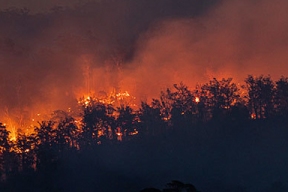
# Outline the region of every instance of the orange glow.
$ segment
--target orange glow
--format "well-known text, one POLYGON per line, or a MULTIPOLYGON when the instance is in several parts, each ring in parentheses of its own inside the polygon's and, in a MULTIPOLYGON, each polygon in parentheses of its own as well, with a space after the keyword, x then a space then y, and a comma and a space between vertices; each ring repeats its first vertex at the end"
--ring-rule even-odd
POLYGON ((99 137, 104 136, 104 130, 103 129, 99 129, 98 131, 98 135, 97 136, 99 137))
POLYGON ((122 136, 124 135, 120 132, 116 132, 117 138, 118 141, 122 141, 122 136))
POLYGON ((78 104, 81 104, 87 107, 91 102, 93 99, 97 102, 103 103, 106 104, 112 104, 116 107, 118 107, 123 104, 123 105, 127 105, 131 107, 136 107, 136 106, 135 102, 136 98, 130 95, 128 91, 125 91, 116 93, 114 89, 113 91, 108 94, 107 95, 104 91, 103 93, 105 93, 104 96, 83 96, 79 101, 78 99, 78 104))
MULTIPOLYGON (((28 35, 22 46, 21 36, 14 32, 10 34, 9 31, 21 31, 21 22, 3 22, 3 26, 8 25, 7 32, 1 32, 1 82, 0 86, 2 95, 0 101, 2 110, 0 116, 2 121, 6 124, 12 141, 16 139, 18 130, 32 130, 39 120, 48 120, 52 111, 59 109, 68 109, 69 114, 74 108, 67 100, 73 100, 73 104, 77 105, 77 99, 84 96, 78 103, 85 107, 90 106, 91 100, 115 106, 126 105, 137 109, 135 98, 139 101, 148 101, 158 97, 161 90, 173 84, 182 81, 191 88, 197 83, 204 83, 214 77, 218 79, 232 77, 236 81, 242 81, 249 74, 269 74, 273 77, 286 76, 288 72, 287 61, 288 57, 287 48, 284 42, 288 42, 286 19, 286 3, 269 1, 263 1, 264 4, 245 1, 244 7, 236 1, 225 1, 207 12, 203 12, 203 17, 166 17, 155 19, 154 15, 144 28, 140 21, 136 31, 123 27, 119 33, 112 30, 105 30, 115 28, 113 21, 105 23, 106 16, 97 18, 101 22, 96 22, 92 19, 84 19, 85 13, 81 19, 76 19, 78 10, 82 16, 82 7, 75 6, 75 17, 69 18, 70 11, 63 11, 63 18, 54 24, 44 25, 43 29, 49 29, 38 35, 28 35), (6 104, 10 111, 7 118, 2 111, 6 104), (251 10, 255 10, 256 15, 248 13, 251 10), (108 27, 100 27, 103 22, 108 27), (9 50, 12 54, 4 54, 9 50), (82 26, 81 30, 76 26, 82 26)), ((198 96, 189 100, 200 109, 200 104, 206 102, 199 92, 198 96)), ((31 14, 27 27, 27 32, 34 31, 34 20, 39 16, 31 14)), ((161 113, 162 118, 167 122, 170 118, 161 113)), ((54 18, 53 11, 45 16, 54 18)), ((251 114, 251 119, 257 119, 256 114, 251 114)), ((248 94, 241 90, 241 97, 248 94)), ((127 16, 118 18, 123 20, 127 16)), ((11 19, 15 16, 13 12, 11 19)))
POLYGON ((83 104, 86 108, 88 106, 91 101, 91 97, 89 96, 83 96, 82 98, 78 100, 78 104, 83 104))
MULTIPOLYGON (((25 116, 20 113, 21 119, 13 114, 7 112, 3 118, 3 126, 4 124, 9 132, 9 141, 17 141, 18 130, 26 135, 33 134, 35 126, 38 126, 38 122, 45 120, 49 120, 53 111, 47 110, 48 109, 40 110, 35 113, 31 113, 30 115, 23 117, 25 116)), ((120 91, 116 93, 115 89, 107 95, 97 97, 83 94, 85 95, 82 98, 78 100, 78 104, 86 107, 90 105, 92 101, 98 102, 106 104, 113 104, 114 107, 118 107, 121 105, 127 105, 131 107, 135 107, 136 106, 135 102, 135 98, 127 91, 120 91)), ((77 126, 81 127, 81 117, 75 117, 75 122, 77 126)), ((119 132, 116 133, 118 140, 122 140, 123 133, 119 132)), ((104 130, 99 130, 98 133, 99 137, 104 135, 104 130)), ((138 134, 138 130, 131 132, 131 135, 135 135, 138 134)), ((67 112, 71 112, 73 111, 71 107, 67 107, 67 112)), ((116 114, 111 114, 114 115, 116 114)))
POLYGON ((256 114, 254 113, 252 113, 250 117, 252 118, 250 119, 256 119, 256 114))
POLYGON ((137 135, 139 133, 136 128, 135 130, 134 128, 134 131, 129 133, 129 135, 137 135))
POLYGON ((9 135, 9 140, 12 141, 16 141, 17 135, 17 123, 12 120, 11 118, 7 117, 6 119, 6 123, 2 124, 5 126, 6 126, 7 130, 10 132, 9 135))
MULTIPOLYGON (((25 116, 25 114, 21 114, 20 112, 16 111, 17 112, 16 115, 8 112, 8 110, 7 110, 4 117, 2 117, 3 121, 3 125, 7 128, 7 131, 9 131, 9 140, 13 142, 17 140, 18 133, 21 132, 25 134, 25 135, 29 135, 33 133, 34 131, 35 126, 37 126, 39 121, 40 123, 42 120, 46 120, 48 115, 43 115, 42 117, 42 113, 36 113, 25 116)), ((44 114, 45 114, 44 110, 43 113, 44 114)))
POLYGON ((10 137, 10 141, 16 141, 17 137, 17 133, 16 126, 14 125, 9 125, 11 126, 8 125, 7 129, 11 130, 9 135, 10 137))
POLYGON ((116 94, 115 96, 116 96, 118 100, 124 99, 126 97, 130 97, 130 94, 126 91, 124 92, 120 93, 122 92, 116 94))
POLYGON ((164 117, 163 120, 166 121, 170 120, 170 118, 168 117, 164 117))

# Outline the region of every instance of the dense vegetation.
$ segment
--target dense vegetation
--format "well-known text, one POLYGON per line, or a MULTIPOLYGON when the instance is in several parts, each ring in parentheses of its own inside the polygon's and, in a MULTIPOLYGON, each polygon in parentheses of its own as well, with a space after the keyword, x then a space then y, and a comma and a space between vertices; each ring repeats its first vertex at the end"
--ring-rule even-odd
MULTIPOLYGON (((0 160, 1 182, 1 191, 116 191, 139 191, 145 187, 133 174, 147 168, 153 170, 153 160, 145 162, 146 156, 156 157, 172 155, 170 162, 177 161, 177 154, 172 149, 185 151, 188 146, 195 148, 194 154, 180 161, 188 163, 189 159, 198 158, 198 152, 204 150, 203 155, 207 153, 215 153, 214 144, 219 145, 218 151, 223 150, 236 144, 253 147, 254 139, 259 137, 254 135, 269 133, 272 138, 275 131, 285 138, 288 120, 288 78, 283 77, 275 82, 268 76, 262 76, 256 77, 248 76, 245 81, 245 85, 240 87, 230 79, 213 80, 190 91, 184 84, 174 85, 174 89, 168 89, 160 93, 160 98, 154 99, 151 103, 143 102, 137 111, 129 106, 122 106, 115 108, 114 106, 99 102, 96 98, 82 104, 81 122, 76 121, 68 112, 56 111, 54 117, 48 121, 39 122, 39 126, 35 127, 35 133, 31 135, 19 133, 16 141, 9 141, 9 132, 2 123, 0 127, 0 143, 1 155, 0 160), (118 172, 114 171, 109 162, 115 163, 118 168, 134 167, 133 172, 127 172, 128 177, 119 179, 117 176, 118 172), (138 168, 138 162, 142 168, 138 168), (205 141, 205 148, 202 142, 205 141)), ((178 167, 169 168, 169 162, 163 162, 163 169, 167 171, 178 167)), ((277 186, 273 191, 281 191, 284 186, 277 186)), ((157 174, 146 171, 146 177, 150 177, 149 174, 157 174)), ((236 189, 226 189, 226 191, 236 191, 236 189)), ((214 188, 206 191, 219 191, 214 188)), ((243 187, 237 191, 246 191, 243 187)), ((287 138, 282 141, 286 143, 287 138)), ((271 141, 277 143, 276 139, 271 141)))

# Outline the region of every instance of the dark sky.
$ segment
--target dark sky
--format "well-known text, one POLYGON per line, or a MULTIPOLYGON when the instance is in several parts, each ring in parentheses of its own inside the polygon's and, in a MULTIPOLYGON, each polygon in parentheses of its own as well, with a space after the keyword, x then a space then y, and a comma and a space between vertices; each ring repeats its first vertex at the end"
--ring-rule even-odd
MULTIPOLYGON (((15 7, 20 8, 25 7, 29 9, 33 12, 38 12, 49 11, 51 8, 56 6, 71 7, 79 5, 82 5, 88 2, 103 2, 108 0, 48 0, 50 1, 44 0, 0 0, 0 3, 1 9, 6 9, 11 7, 15 7)), ((181 8, 181 4, 185 3, 188 6, 197 2, 201 4, 203 3, 205 4, 208 2, 209 5, 212 1, 211 0, 207 1, 207 0, 202 1, 196 1, 192 0, 188 1, 189 0, 174 1, 174 2, 170 0, 165 1, 161 0, 157 1, 152 1, 148 0, 147 2, 152 5, 155 4, 160 4, 164 7, 170 4, 171 5, 170 9, 171 8, 178 10, 178 4, 181 8)), ((124 4, 128 1, 113 1, 109 0, 110 2, 115 3, 122 3, 124 4)), ((141 1, 137 0, 133 2, 139 3, 141 1)), ((218 1, 219 0, 213 1, 214 2, 218 1)), ((134 1, 129 1, 132 2, 134 1)))
MULTIPOLYGON (((6 9, 10 7, 19 7, 17 8, 25 7, 29 9, 34 12, 46 11, 55 6, 72 6, 75 4, 79 3, 79 0, 0 0, 0 5, 2 9, 6 9)), ((85 2, 88 0, 83 0, 80 2, 85 2)), ((98 0, 93 0, 96 1, 98 0)))

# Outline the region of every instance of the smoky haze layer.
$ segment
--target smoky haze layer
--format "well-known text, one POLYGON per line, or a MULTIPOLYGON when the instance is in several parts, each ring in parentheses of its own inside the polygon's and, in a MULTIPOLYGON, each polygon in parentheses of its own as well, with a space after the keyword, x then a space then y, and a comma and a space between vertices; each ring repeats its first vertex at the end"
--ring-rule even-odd
POLYGON ((137 66, 133 73, 136 81, 145 86, 153 92, 158 88, 151 86, 155 81, 164 86, 182 81, 192 87, 198 82, 202 82, 212 78, 232 77, 239 82, 242 82, 248 74, 256 75, 265 74, 269 74, 273 77, 277 78, 282 75, 286 76, 288 71, 287 64, 288 27, 287 18, 287 1, 223 1, 211 10, 200 17, 192 18, 168 19, 160 21, 150 28, 149 32, 139 38, 136 56, 130 66, 137 66))
MULTIPOLYGON (((198 83, 206 82, 211 78, 231 77, 241 84, 247 75, 270 74, 274 80, 282 75, 288 76, 287 60, 288 32, 288 1, 284 0, 224 0, 220 1, 204 0, 120 0, 103 0, 67 7, 56 7, 48 12, 29 13, 26 9, 12 9, 0 12, 0 65, 1 69, 0 82, 0 122, 10 118, 22 125, 24 119, 30 119, 39 113, 49 113, 53 110, 70 108, 76 103, 76 99, 86 94, 103 92, 108 92, 114 89, 118 91, 128 91, 139 99, 148 100, 152 97, 158 97, 160 91, 176 83, 183 82, 192 88, 198 83)), ((276 140, 270 140, 270 129, 260 133, 265 134, 265 138, 255 145, 253 135, 248 143, 245 133, 239 141, 232 140, 215 145, 218 140, 227 139, 226 132, 217 139, 212 138, 202 129, 204 138, 192 139, 186 139, 191 142, 190 148, 180 137, 178 144, 183 150, 178 149, 174 141, 168 142, 171 146, 151 144, 151 148, 158 146, 163 147, 166 156, 155 155, 158 149, 150 155, 151 159, 145 163, 146 152, 150 147, 139 150, 135 148, 135 162, 127 156, 123 156, 129 163, 141 162, 144 167, 138 175, 144 174, 146 178, 150 178, 145 166, 152 164, 159 158, 166 162, 153 165, 160 171, 150 180, 155 180, 155 186, 175 178, 185 181, 193 171, 203 174, 198 180, 218 179, 235 184, 243 178, 241 185, 270 181, 276 174, 280 178, 285 177, 287 168, 282 167, 288 158, 284 157, 285 149, 282 140, 286 141, 283 135, 275 135, 276 140), (237 150, 242 147, 245 154, 254 156, 241 162, 237 150), (195 161, 192 167, 188 160, 192 154, 196 154, 195 161), (219 155, 231 152, 231 156, 220 157, 221 164, 217 167, 219 155), (217 174, 223 166, 227 170, 220 178, 217 174), (257 177, 249 176, 254 165, 258 165, 254 170, 257 177), (172 165, 176 171, 168 174, 167 167, 172 165), (266 157, 274 152, 275 156, 270 159, 266 157), (180 157, 186 154, 188 158, 183 161, 180 157), (242 171, 241 175, 231 175, 242 171), (192 146, 200 147, 193 151, 192 146), (179 170, 186 170, 183 175, 179 170), (269 145, 275 141, 274 147, 269 145), (165 157, 171 155, 171 160, 165 157), (163 178, 159 182, 156 178, 163 178), (264 159, 262 164, 257 163, 264 159), (202 153, 204 157, 198 158, 202 153), (188 170, 185 165, 190 166, 188 170)), ((100 156, 108 167, 112 165, 107 159, 114 161, 112 167, 117 168, 115 172, 123 172, 122 159, 116 159, 124 153, 100 156)), ((136 171, 132 169, 124 173, 128 175, 136 171)), ((230 138, 239 139, 239 135, 230 138)))
POLYGON ((135 1, 129 0, 121 1, 105 0, 73 5, 69 7, 55 7, 48 12, 31 14, 25 9, 12 9, 1 12, 0 20, 1 78, 1 104, 10 113, 21 110, 21 114, 37 113, 44 110, 65 109, 74 104, 75 100, 85 94, 96 93, 103 91, 108 92, 114 89, 121 91, 127 90, 139 99, 150 99, 157 96, 161 90, 175 83, 182 81, 190 87, 194 87, 198 83, 205 82, 211 78, 233 77, 237 81, 243 81, 247 75, 271 74, 275 78, 288 75, 288 70, 286 66, 287 56, 288 31, 287 12, 288 2, 283 0, 270 1, 266 0, 241 1, 190 1, 186 0, 178 1, 167 0, 153 1, 135 1))
POLYGON ((30 13, 28 9, 22 9, 20 2, 14 2, 15 8, 3 9, 0 14, 0 54, 1 76, 0 89, 2 94, 0 101, 7 115, 18 112, 27 116, 30 112, 35 113, 43 112, 43 110, 64 109, 71 106, 76 99, 91 92, 108 91, 112 89, 122 90, 130 87, 121 87, 122 71, 127 62, 133 59, 136 46, 139 36, 147 31, 152 23, 169 18, 196 17, 202 14, 213 5, 210 1, 183 1, 176 3, 170 0, 166 1, 134 1, 130 0, 120 1, 105 0, 107 1, 93 1, 68 7, 55 6, 48 12, 30 13))

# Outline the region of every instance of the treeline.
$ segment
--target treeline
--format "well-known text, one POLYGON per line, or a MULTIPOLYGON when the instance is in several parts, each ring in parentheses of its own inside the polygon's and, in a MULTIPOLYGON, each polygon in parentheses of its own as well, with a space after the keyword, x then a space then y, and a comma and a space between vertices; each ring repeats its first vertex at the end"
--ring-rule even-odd
POLYGON ((275 82, 268 76, 248 76, 243 86, 234 83, 231 78, 219 80, 214 78, 205 84, 197 86, 195 90, 190 90, 187 86, 181 83, 173 88, 162 91, 159 98, 154 100, 150 103, 142 102, 141 107, 137 110, 129 106, 114 107, 113 105, 103 103, 95 98, 81 103, 81 112, 80 119, 72 116, 67 112, 57 111, 52 119, 41 122, 35 128, 35 133, 28 135, 22 133, 18 134, 16 141, 9 141, 9 132, 3 124, 0 125, 0 167, 3 190, 12 188, 15 181, 26 177, 39 182, 38 190, 45 186, 47 190, 56 190, 49 181, 54 182, 53 177, 62 160, 68 157, 89 153, 103 145, 115 145, 132 142, 137 142, 154 137, 170 134, 174 135, 185 134, 191 130, 205 126, 215 125, 228 127, 232 129, 238 126, 246 126, 252 123, 257 126, 267 122, 282 125, 286 125, 288 114, 288 78, 282 77, 275 82))

